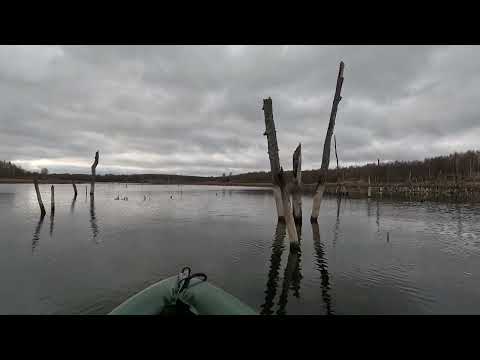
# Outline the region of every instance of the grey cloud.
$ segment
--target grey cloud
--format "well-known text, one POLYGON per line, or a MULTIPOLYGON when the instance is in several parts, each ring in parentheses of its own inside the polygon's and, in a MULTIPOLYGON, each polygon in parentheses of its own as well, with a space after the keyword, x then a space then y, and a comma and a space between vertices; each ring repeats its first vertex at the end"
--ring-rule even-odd
POLYGON ((22 47, 0 46, 0 158, 20 161, 27 169, 47 164, 51 171, 87 171, 95 150, 100 149, 101 159, 98 172, 174 172, 182 174, 217 175, 225 171, 240 171, 268 170, 262 103, 263 98, 272 97, 282 165, 291 169, 291 155, 297 144, 302 142, 303 168, 319 167, 339 62, 346 62, 345 78, 335 131, 339 145, 340 161, 346 164, 372 162, 377 158, 393 160, 419 159, 454 150, 465 150, 476 146, 475 135, 480 133, 478 103, 480 84, 480 48, 476 46, 255 46, 240 47, 220 46, 28 46, 22 47))

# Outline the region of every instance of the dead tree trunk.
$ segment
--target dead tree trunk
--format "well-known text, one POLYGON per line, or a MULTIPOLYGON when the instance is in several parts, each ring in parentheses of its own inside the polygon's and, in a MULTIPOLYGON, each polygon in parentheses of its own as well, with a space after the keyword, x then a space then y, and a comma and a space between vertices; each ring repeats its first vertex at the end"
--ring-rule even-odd
POLYGON ((263 100, 263 108, 265 119, 266 130, 264 134, 267 136, 268 150, 271 168, 273 188, 274 195, 276 203, 278 217, 279 221, 285 221, 286 223, 290 241, 290 246, 294 248, 298 247, 298 237, 291 209, 290 201, 286 186, 283 170, 280 165, 275 127, 273 116, 272 99, 268 98, 263 100))
POLYGON ((273 190, 277 211, 279 221, 285 221, 285 214, 283 206, 280 185, 279 174, 281 170, 278 152, 278 146, 276 136, 276 132, 273 117, 272 100, 269 98, 263 100, 263 108, 265 120, 266 130, 264 134, 267 136, 268 150, 272 178, 273 190))
POLYGON ((92 172, 91 183, 90 195, 93 196, 94 196, 95 180, 96 172, 96 168, 98 164, 99 156, 99 151, 97 151, 95 155, 95 159, 94 162, 91 167, 92 172))
POLYGON ((54 185, 51 185, 51 214, 53 215, 55 211, 55 206, 54 189, 54 185))
POLYGON ((331 139, 333 133, 338 105, 341 100, 341 90, 344 78, 343 75, 344 65, 343 61, 340 63, 335 93, 327 131, 324 146, 322 161, 319 178, 315 190, 312 207, 311 222, 316 222, 319 214, 321 202, 325 186, 330 157, 331 139))
POLYGON ((37 177, 35 176, 34 180, 34 184, 36 192, 37 198, 41 212, 41 217, 45 216, 46 212, 44 207, 40 192, 39 190, 38 181, 37 177))
POLYGON ((336 161, 337 183, 336 190, 337 188, 337 193, 341 192, 340 191, 340 182, 339 165, 337 150, 336 141, 336 137, 334 134, 334 145, 336 161))
POLYGON ((294 152, 293 157, 293 179, 292 196, 293 212, 294 220, 296 224, 302 224, 302 193, 301 170, 301 145, 300 143, 294 152))
POLYGON ((77 196, 77 188, 75 183, 73 179, 72 181, 72 185, 74 190, 74 198, 78 197, 77 196))

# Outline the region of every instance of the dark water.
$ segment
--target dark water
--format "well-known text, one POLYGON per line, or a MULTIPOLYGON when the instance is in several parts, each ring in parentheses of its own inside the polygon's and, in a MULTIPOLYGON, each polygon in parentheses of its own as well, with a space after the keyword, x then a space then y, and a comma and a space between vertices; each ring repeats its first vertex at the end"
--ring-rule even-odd
MULTIPOLYGON (((55 185, 56 213, 50 217, 50 185, 40 185, 48 215, 39 222, 39 211, 33 185, 2 185, 0 189, 0 314, 105 314, 128 297, 148 285, 176 273, 186 264, 194 270, 207 273, 210 280, 264 314, 480 314, 480 230, 478 221, 480 210, 472 205, 365 200, 344 200, 340 203, 334 198, 323 200, 318 226, 312 226, 306 216, 301 231, 301 253, 290 254, 284 226, 277 225, 273 199, 269 189, 184 186, 170 186, 97 184, 94 203, 85 194, 85 185, 78 185, 79 195, 74 203, 72 185, 55 185), (118 196, 129 200, 113 200, 118 196)), ((312 198, 304 197, 304 214, 309 214, 312 198)))

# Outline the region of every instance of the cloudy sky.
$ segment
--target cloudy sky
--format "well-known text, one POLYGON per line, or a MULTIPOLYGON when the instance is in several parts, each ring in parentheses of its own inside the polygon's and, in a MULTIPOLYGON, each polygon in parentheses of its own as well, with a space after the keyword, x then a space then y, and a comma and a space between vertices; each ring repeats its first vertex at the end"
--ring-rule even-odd
POLYGON ((345 77, 335 130, 341 164, 374 162, 378 157, 383 160, 421 159, 425 157, 476 148, 480 137, 480 46, 462 46, 0 46, 0 158, 13 161, 30 170, 46 167, 52 172, 88 172, 96 150, 101 150, 97 173, 174 173, 218 176, 223 172, 235 173, 269 169, 262 105, 262 98, 272 97, 282 166, 290 170, 293 149, 302 142, 303 169, 320 168, 324 139, 333 97, 339 61, 345 61, 345 77))

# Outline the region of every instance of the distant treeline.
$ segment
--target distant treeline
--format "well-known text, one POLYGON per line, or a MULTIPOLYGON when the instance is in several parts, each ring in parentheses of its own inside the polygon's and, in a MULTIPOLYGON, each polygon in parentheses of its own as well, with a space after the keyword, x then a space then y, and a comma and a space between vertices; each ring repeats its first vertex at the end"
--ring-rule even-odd
MULTIPOLYGON (((405 161, 383 162, 379 159, 375 162, 360 166, 341 167, 339 172, 335 169, 329 169, 327 176, 327 182, 333 182, 337 181, 337 175, 341 180, 350 181, 368 181, 368 177, 374 182, 396 182, 417 181, 456 181, 469 181, 480 175, 480 151, 468 151, 463 153, 456 153, 445 156, 439 156, 425 159, 422 161, 405 161)), ((250 183, 259 182, 270 182, 270 172, 253 172, 244 174, 234 175, 230 177, 230 181, 250 183)), ((315 170, 302 170, 302 182, 306 184, 315 183, 318 179, 319 173, 319 169, 315 170)), ((292 171, 285 171, 286 176, 289 181, 292 177, 292 171)))
MULTIPOLYGON (((327 176, 327 182, 337 182, 337 175, 340 180, 351 181, 367 181, 369 176, 372 183, 381 182, 434 181, 470 181, 480 175, 480 151, 468 151, 463 153, 456 153, 445 156, 439 156, 419 161, 403 161, 385 162, 379 161, 361 166, 340 167, 339 173, 336 169, 329 169, 327 176)), ((96 176, 96 182, 128 182, 169 184, 184 184, 216 182, 227 183, 271 183, 270 172, 260 171, 234 175, 212 177, 191 176, 160 174, 143 174, 121 175, 108 174, 96 176)), ((43 179, 55 179, 65 181, 71 181, 86 182, 90 181, 90 174, 40 174, 27 171, 9 162, 0 161, 0 177, 5 178, 32 177, 37 174, 43 179)), ((302 182, 306 184, 315 183, 318 179, 319 170, 302 170, 302 182)), ((286 171, 285 175, 289 181, 292 177, 292 171, 286 171)))
POLYGON ((22 177, 29 176, 31 173, 21 168, 21 167, 11 163, 10 161, 0 161, 0 177, 3 178, 9 178, 22 177))
MULTIPOLYGON (((104 175, 96 175, 96 182, 124 182, 145 183, 168 184, 185 184, 203 182, 213 179, 213 177, 188 176, 178 175, 152 174, 142 174, 122 175, 106 174, 104 175)), ((66 174, 52 174, 47 176, 55 179, 68 181, 73 180, 80 182, 89 182, 91 178, 90 174, 66 174)))

